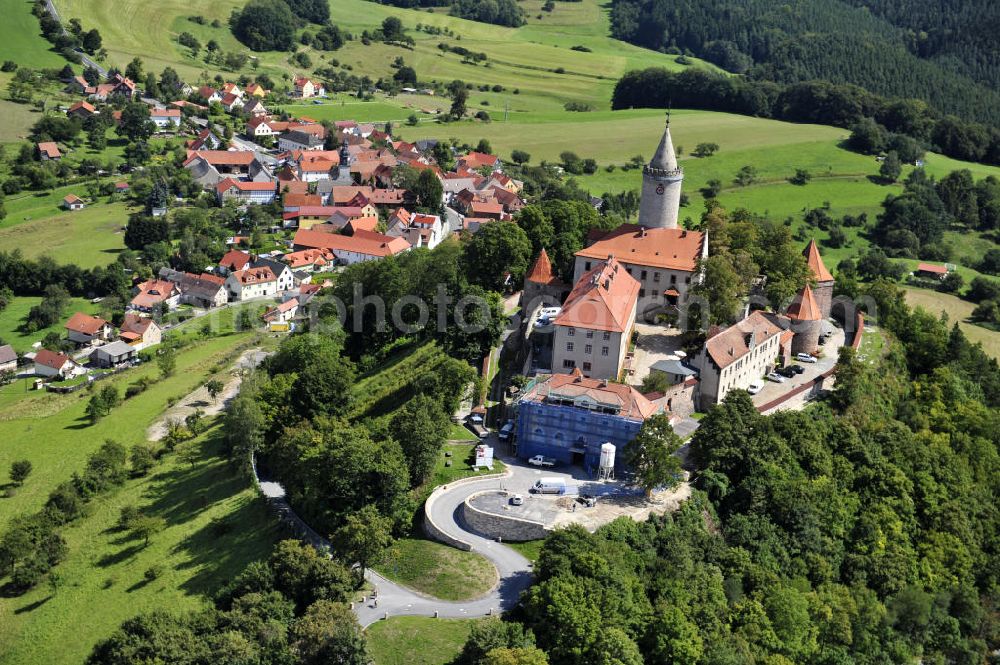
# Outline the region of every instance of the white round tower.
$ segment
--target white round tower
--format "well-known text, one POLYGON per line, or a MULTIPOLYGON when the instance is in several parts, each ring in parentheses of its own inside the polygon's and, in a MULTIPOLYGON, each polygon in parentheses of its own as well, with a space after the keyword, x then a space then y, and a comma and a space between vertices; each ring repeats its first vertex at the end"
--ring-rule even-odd
POLYGON ((639 215, 639 225, 649 228, 677 228, 683 175, 683 171, 678 165, 670 133, 668 113, 665 130, 655 154, 649 163, 644 166, 639 215))

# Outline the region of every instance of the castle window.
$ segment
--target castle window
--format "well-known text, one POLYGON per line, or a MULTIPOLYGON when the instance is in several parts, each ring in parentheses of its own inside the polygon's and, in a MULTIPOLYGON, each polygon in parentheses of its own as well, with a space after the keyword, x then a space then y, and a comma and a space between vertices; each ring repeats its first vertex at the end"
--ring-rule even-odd
POLYGON ((575 328, 571 327, 569 329, 568 327, 567 334, 569 336, 575 336, 575 328))
POLYGON ((672 284, 676 284, 677 278, 677 276, 673 274, 671 274, 670 277, 670 283, 672 284))
POLYGON ((589 362, 584 362, 583 365, 583 371, 590 371, 591 369, 591 363, 589 362))
POLYGON ((585 262, 585 271, 590 271, 591 269, 591 262, 587 261, 589 262, 585 262))
POLYGON ((610 332, 604 332, 603 335, 603 340, 606 341, 610 340, 610 332))
POLYGON ((640 289, 639 292, 639 297, 644 297, 645 295, 645 289, 640 289))
POLYGON ((588 330, 586 333, 586 338, 588 339, 592 339, 594 334, 592 330, 588 330))
POLYGON ((566 345, 566 350, 570 352, 574 350, 574 343, 569 341, 566 345))
POLYGON ((647 272, 648 271, 644 270, 642 271, 641 272, 641 279, 644 280, 647 278, 647 272))
POLYGON ((586 345, 585 346, 585 353, 587 354, 591 354, 592 352, 592 345, 588 344, 586 345))
POLYGON ((603 346, 602 349, 602 356, 608 356, 609 354, 609 347, 605 346, 603 346))
POLYGON ((571 359, 564 359, 563 362, 563 368, 570 369, 574 368, 575 366, 575 361, 571 359))
POLYGON ((660 273, 658 272, 654 272, 653 281, 656 282, 660 282, 660 273))

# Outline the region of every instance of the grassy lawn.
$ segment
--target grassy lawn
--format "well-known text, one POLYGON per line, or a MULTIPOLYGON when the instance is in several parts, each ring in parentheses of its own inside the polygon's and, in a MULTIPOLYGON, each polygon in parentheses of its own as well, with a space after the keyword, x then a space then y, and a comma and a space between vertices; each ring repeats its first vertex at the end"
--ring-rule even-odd
POLYGON ((522 554, 523 556, 531 561, 537 561, 545 540, 532 540, 534 541, 516 542, 508 542, 503 543, 522 554))
POLYGON ((51 44, 42 37, 39 22, 31 12, 33 3, 27 0, 10 0, 4 3, 4 17, 0 24, 0 60, 14 60, 20 65, 36 68, 61 68, 66 62, 63 58, 52 50, 51 44))
POLYGON ((476 437, 469 429, 458 423, 452 423, 449 430, 448 438, 452 441, 477 441, 476 437))
POLYGON ((881 330, 871 330, 866 328, 863 334, 862 340, 858 350, 858 357, 870 363, 873 363, 882 356, 885 345, 885 339, 882 334, 881 330))
POLYGON ((435 487, 449 483, 469 476, 503 473, 505 466, 500 460, 495 458, 492 470, 478 470, 470 465, 475 443, 462 444, 456 443, 450 443, 445 445, 443 450, 435 465, 431 478, 424 486, 427 494, 435 487), (451 457, 446 456, 447 451, 451 453, 451 457), (446 466, 450 460, 452 466, 446 466))
POLYGON ((55 569, 61 581, 55 592, 45 583, 23 597, 0 599, 0 643, 4 644, 2 661, 6 664, 75 665, 83 661, 96 641, 109 635, 125 618, 160 608, 179 613, 208 605, 206 598, 253 560, 265 557, 280 534, 276 522, 246 480, 233 473, 227 461, 220 457, 221 438, 218 426, 190 444, 202 453, 191 463, 177 454, 167 455, 148 477, 129 481, 122 488, 93 502, 89 515, 62 532, 69 545, 69 557, 55 569), (114 529, 121 507, 135 505, 148 514, 164 517, 169 525, 145 547, 114 529), (158 566, 162 574, 151 582, 144 581, 144 572, 152 566, 158 566))
POLYGON ((489 591, 498 581, 496 569, 489 561, 479 554, 464 551, 428 540, 412 538, 404 538, 396 541, 382 562, 376 566, 377 570, 388 578, 426 594, 447 600, 464 600, 478 597, 489 591))
MULTIPOLYGON (((83 414, 90 394, 86 389, 69 395, 17 401, 0 411, 0 468, 4 474, 15 459, 29 459, 35 468, 31 476, 12 498, 0 499, 0 524, 19 514, 40 509, 52 488, 83 467, 87 456, 109 438, 128 446, 146 440, 146 429, 162 412, 169 398, 185 395, 202 383, 216 364, 225 359, 232 349, 250 335, 242 334, 208 339, 178 353, 176 374, 156 383, 143 393, 124 402, 107 417, 91 427, 83 414)), ((110 379, 123 392, 126 385, 143 376, 153 376, 159 374, 155 363, 148 363, 110 379)))
POLYGON ((956 296, 922 288, 905 287, 907 304, 914 307, 918 306, 937 316, 943 311, 948 317, 950 322, 958 322, 961 329, 971 342, 982 344, 984 351, 992 357, 1000 359, 1000 333, 969 322, 968 318, 975 307, 973 303, 961 299, 956 296))
POLYGON ((369 648, 375 665, 448 665, 460 652, 476 620, 462 619, 437 619, 422 617, 395 617, 374 624, 367 629, 369 648))
POLYGON ((30 334, 22 333, 19 329, 22 325, 30 309, 41 302, 42 298, 37 296, 20 296, 13 299, 6 309, 0 312, 0 338, 4 343, 11 344, 17 352, 23 353, 31 350, 31 346, 34 342, 39 341, 48 333, 53 331, 63 334, 65 322, 76 312, 80 311, 90 314, 96 314, 100 308, 100 304, 94 304, 83 298, 71 298, 62 321, 52 326, 30 334))
POLYGON ((74 263, 85 269, 114 262, 117 254, 124 250, 124 229, 130 210, 124 202, 106 203, 100 202, 78 211, 55 210, 48 216, 0 228, 0 248, 20 248, 25 256, 35 258, 44 255, 52 258, 59 263, 74 263))

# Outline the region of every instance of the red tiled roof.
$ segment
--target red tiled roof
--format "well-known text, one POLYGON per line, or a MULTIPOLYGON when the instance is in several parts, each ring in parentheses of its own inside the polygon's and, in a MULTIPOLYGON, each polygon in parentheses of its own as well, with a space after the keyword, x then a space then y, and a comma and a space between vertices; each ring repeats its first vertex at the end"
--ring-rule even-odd
POLYGON ((597 259, 604 259, 612 255, 622 262, 632 264, 693 272, 701 256, 704 233, 682 229, 645 229, 637 225, 625 224, 605 234, 588 247, 576 253, 576 256, 597 259))
POLYGON ((561 283, 560 279, 554 275, 549 257, 545 249, 543 248, 526 278, 530 282, 541 284, 550 284, 561 283))
POLYGON ((815 239, 812 239, 803 252, 813 277, 818 282, 834 281, 832 274, 828 270, 823 262, 815 239))
POLYGON ((613 257, 597 265, 593 270, 584 274, 576 284, 563 305, 562 311, 554 321, 555 325, 608 331, 621 333, 629 329, 640 286, 639 282, 626 272, 617 259, 613 257))
POLYGON ((67 194, 63 199, 64 204, 69 205, 79 203, 83 203, 83 200, 77 196, 73 194, 67 194))
POLYGON ((410 248, 409 242, 402 238, 395 238, 377 233, 358 229, 352 236, 312 229, 300 229, 295 233, 294 245, 309 248, 325 248, 334 251, 348 251, 370 256, 383 257, 400 253, 410 248))
POLYGON ((55 369, 61 369, 67 363, 72 360, 66 355, 42 348, 37 352, 34 359, 34 363, 55 369))
POLYGON ((278 279, 269 267, 264 266, 259 268, 249 268, 232 273, 232 275, 241 285, 249 285, 275 281, 278 279))
POLYGON ((229 250, 222 258, 219 262, 220 266, 231 271, 235 271, 242 270, 251 262, 252 258, 248 253, 238 250, 229 250))
POLYGON ((241 181, 230 178, 226 178, 216 185, 216 191, 220 194, 234 187, 241 191, 275 191, 275 182, 263 182, 241 181))
POLYGON ((92 114, 96 112, 95 107, 89 103, 85 101, 78 101, 69 107, 67 113, 71 113, 77 110, 82 109, 92 114))
POLYGON ((44 154, 50 158, 61 157, 61 154, 56 143, 54 142, 41 142, 36 145, 39 152, 44 154))
POLYGON ((626 418, 644 420, 662 409, 629 385, 584 377, 578 367, 570 374, 555 374, 544 381, 539 382, 523 396, 522 400, 541 402, 550 399, 596 402, 617 409, 617 415, 626 418))
POLYGON ((749 341, 753 338, 755 347, 775 335, 781 334, 783 330, 768 314, 758 310, 753 312, 745 319, 709 338, 705 344, 706 352, 721 370, 750 352, 749 341))
POLYGON ((108 323, 100 317, 93 316, 80 312, 75 312, 64 326, 67 330, 87 335, 95 335, 101 331, 108 323))
POLYGON ((190 151, 188 156, 183 165, 186 165, 190 163, 195 159, 200 157, 213 165, 239 165, 248 166, 254 161, 255 156, 253 151, 201 150, 197 151, 190 151))
POLYGON ((173 117, 180 118, 182 114, 181 113, 180 109, 173 109, 166 108, 162 109, 153 109, 151 112, 151 117, 173 117))
POLYGON ((822 318, 821 311, 813 295, 812 289, 806 285, 786 310, 786 316, 793 320, 802 321, 816 321, 822 318))
POLYGON ((926 272, 936 274, 944 275, 948 273, 948 269, 947 266, 924 263, 919 263, 917 267, 917 272, 926 272))
POLYGON ((142 335, 150 325, 156 324, 151 318, 140 316, 134 313, 127 313, 124 318, 120 329, 123 335, 127 333, 142 335))

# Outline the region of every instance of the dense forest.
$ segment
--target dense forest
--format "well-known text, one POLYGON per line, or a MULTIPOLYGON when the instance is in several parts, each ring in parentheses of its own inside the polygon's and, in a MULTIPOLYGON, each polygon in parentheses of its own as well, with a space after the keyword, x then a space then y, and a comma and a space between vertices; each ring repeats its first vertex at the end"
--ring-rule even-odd
POLYGON ((809 81, 787 85, 690 69, 674 73, 661 67, 627 72, 618 82, 612 96, 612 109, 640 107, 666 108, 670 106, 737 113, 797 122, 809 122, 849 128, 866 119, 873 119, 886 131, 906 136, 924 147, 957 159, 1000 164, 1000 128, 963 120, 953 115, 942 115, 920 100, 883 98, 853 84, 835 84, 824 81, 809 81))
POLYGON ((735 3, 730 0, 614 0, 612 10, 612 36, 647 48, 693 54, 753 79, 787 84, 814 80, 856 84, 880 96, 922 99, 941 111, 974 121, 1000 125, 1000 55, 995 38, 1000 22, 999 6, 986 0, 954 0, 937 4, 902 0, 802 0, 792 3, 775 3, 763 0, 735 3))

